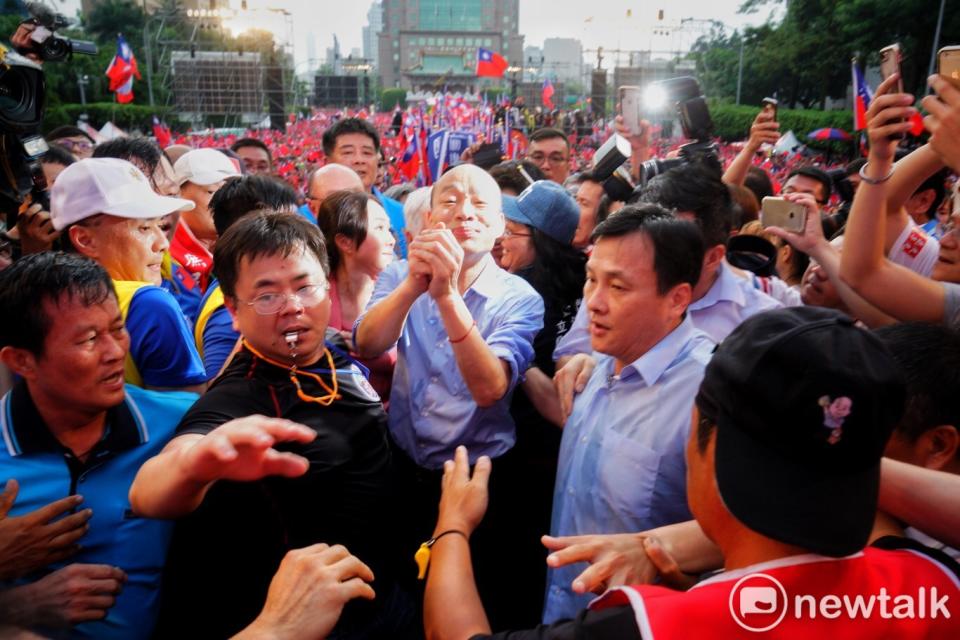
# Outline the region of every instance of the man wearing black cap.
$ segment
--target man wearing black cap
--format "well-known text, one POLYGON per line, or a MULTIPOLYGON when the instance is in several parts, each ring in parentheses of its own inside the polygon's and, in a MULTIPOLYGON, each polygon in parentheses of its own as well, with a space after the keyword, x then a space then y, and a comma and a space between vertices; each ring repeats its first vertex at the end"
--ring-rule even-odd
MULTIPOLYGON (((707 368, 692 415, 693 427, 687 444, 688 502, 703 530, 722 549, 725 571, 682 593, 650 585, 612 589, 573 620, 508 635, 512 638, 673 638, 704 634, 717 638, 743 638, 750 632, 774 631, 777 638, 843 637, 876 638, 894 633, 898 637, 956 637, 956 623, 951 619, 960 594, 957 572, 916 549, 865 547, 877 505, 881 457, 892 428, 903 409, 904 382, 896 362, 878 339, 838 312, 802 307, 764 313, 745 321, 718 349, 707 368)), ((472 584, 468 538, 484 512, 489 461, 481 458, 471 479, 464 451, 458 451, 456 461, 447 463, 425 599, 425 624, 429 638, 490 638, 490 629, 472 584)))

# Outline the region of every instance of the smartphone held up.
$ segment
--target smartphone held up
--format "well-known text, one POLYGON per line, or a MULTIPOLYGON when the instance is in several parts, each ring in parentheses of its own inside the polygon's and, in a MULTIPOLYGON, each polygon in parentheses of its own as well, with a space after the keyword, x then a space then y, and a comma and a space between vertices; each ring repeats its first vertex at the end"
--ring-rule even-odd
POLYGON ((782 197, 766 196, 762 201, 759 219, 764 228, 775 226, 796 233, 802 233, 806 225, 807 210, 804 205, 790 201, 782 197))

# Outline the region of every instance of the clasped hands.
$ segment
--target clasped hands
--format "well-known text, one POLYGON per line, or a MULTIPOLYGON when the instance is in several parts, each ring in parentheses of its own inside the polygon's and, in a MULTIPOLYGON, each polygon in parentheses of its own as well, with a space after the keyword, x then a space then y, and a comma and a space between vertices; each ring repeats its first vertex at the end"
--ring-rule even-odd
POLYGON ((415 284, 416 289, 419 293, 428 292, 430 296, 436 300, 459 293, 459 278, 464 258, 464 251, 452 231, 441 222, 421 231, 410 244, 408 249, 409 277, 415 284))

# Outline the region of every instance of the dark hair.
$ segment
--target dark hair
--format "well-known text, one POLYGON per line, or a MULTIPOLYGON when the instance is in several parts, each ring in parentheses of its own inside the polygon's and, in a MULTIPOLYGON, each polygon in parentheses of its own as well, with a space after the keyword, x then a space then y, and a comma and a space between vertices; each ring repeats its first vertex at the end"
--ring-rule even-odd
POLYGON ((867 161, 866 158, 858 158, 848 163, 844 168, 844 173, 847 177, 855 174, 859 172, 861 168, 865 166, 867 161))
POLYGON ((353 241, 355 247, 359 247, 366 238, 368 230, 368 203, 372 201, 379 204, 378 200, 370 194, 344 190, 335 192, 329 195, 322 201, 318 210, 317 223, 323 233, 328 253, 331 272, 335 271, 341 263, 341 255, 335 241, 337 235, 342 235, 353 241))
POLYGON ((230 226, 243 216, 255 210, 261 209, 280 210, 297 206, 297 192, 287 183, 277 178, 260 175, 245 175, 228 178, 212 197, 209 204, 218 236, 222 236, 230 226))
POLYGON ((924 182, 915 189, 914 195, 929 190, 934 190, 934 200, 931 205, 925 213, 927 219, 933 219, 946 194, 946 179, 949 174, 949 169, 943 168, 927 178, 924 182))
POLYGON ((54 321, 44 310, 44 302, 51 301, 58 306, 62 299, 72 300, 77 299, 86 307, 102 303, 109 296, 116 296, 114 286, 107 271, 94 260, 80 255, 55 252, 43 252, 25 256, 0 272, 0 327, 0 347, 9 346, 24 349, 38 356, 43 355, 45 341, 54 321))
POLYGON ((706 160, 687 163, 669 170, 651 180, 643 190, 640 198, 641 202, 654 203, 677 212, 689 212, 693 214, 700 229, 707 247, 725 245, 729 237, 733 221, 732 199, 728 188, 722 180, 719 162, 706 160))
POLYGON ((602 238, 619 237, 638 232, 643 233, 651 242, 654 252, 654 269, 656 273, 658 294, 664 295, 678 284, 687 283, 694 287, 699 279, 705 250, 703 235, 694 223, 676 217, 663 207, 656 204, 627 205, 598 225, 591 236, 591 241, 595 243, 602 238))
POLYGON ((549 127, 545 127, 536 130, 529 136, 529 143, 537 142, 555 138, 561 138, 564 142, 569 150, 570 145, 568 139, 564 132, 556 128, 549 127))
POLYGON ((826 203, 830 198, 832 191, 832 180, 826 172, 816 167, 809 166, 795 168, 789 172, 784 184, 793 177, 798 175, 810 178, 821 183, 823 190, 823 194, 822 199, 817 201, 822 204, 826 203))
POLYGON ((762 202, 762 198, 774 195, 773 183, 768 173, 759 167, 751 166, 748 170, 743 186, 751 190, 756 197, 758 202, 762 202))
POLYGON ((530 284, 546 300, 552 299, 572 302, 582 297, 586 274, 584 269, 588 258, 583 252, 556 240, 539 229, 526 225, 531 232, 531 240, 535 253, 535 258, 531 268, 530 284))
POLYGON ((40 160, 42 164, 59 164, 65 166, 69 166, 77 161, 76 157, 66 148, 57 144, 50 144, 47 152, 42 156, 40 160))
POLYGON ((716 419, 707 413, 709 410, 705 411, 704 403, 702 397, 699 393, 694 400, 698 410, 698 419, 696 427, 696 431, 697 449, 700 454, 704 454, 709 443, 710 438, 716 427, 716 419))
POLYGON ((887 326, 877 329, 875 333, 885 345, 901 368, 907 381, 907 404, 902 418, 896 426, 896 430, 911 441, 915 441, 928 430, 941 425, 953 425, 960 430, 960 396, 956 393, 960 385, 960 334, 942 325, 910 322, 887 326))
POLYGON ((45 137, 48 141, 54 141, 61 139, 79 136, 83 136, 92 143, 96 141, 86 132, 78 127, 70 125, 62 125, 51 130, 45 137))
POLYGON ((140 168, 153 185, 153 176, 156 169, 165 153, 155 142, 145 137, 119 137, 100 144, 94 148, 92 156, 96 158, 116 158, 126 160, 140 168))
POLYGON ((245 137, 237 140, 231 145, 230 150, 236 152, 240 149, 246 147, 256 147, 266 152, 269 161, 272 166, 273 159, 272 154, 268 146, 260 140, 255 138, 245 137))
POLYGON ((748 187, 732 184, 727 186, 731 193, 731 197, 734 204, 734 216, 733 229, 739 229, 748 222, 759 219, 759 202, 752 191, 748 187))
POLYGON ((261 256, 278 256, 287 257, 298 251, 303 251, 316 257, 322 267, 325 276, 329 275, 327 254, 323 237, 318 227, 301 216, 269 210, 258 210, 238 220, 218 240, 214 248, 214 272, 225 296, 236 297, 235 289, 241 261, 245 259, 251 261, 261 256))
POLYGON ((364 119, 356 118, 345 118, 338 121, 330 127, 323 133, 322 140, 322 144, 324 152, 328 157, 332 155, 335 148, 338 137, 345 134, 359 133, 370 137, 373 142, 376 151, 380 151, 380 141, 378 133, 374 126, 364 119))
POLYGON ((487 171, 494 179, 501 189, 511 189, 518 195, 531 184, 519 170, 520 165, 533 181, 545 179, 542 172, 535 164, 529 161, 511 160, 496 164, 487 171))

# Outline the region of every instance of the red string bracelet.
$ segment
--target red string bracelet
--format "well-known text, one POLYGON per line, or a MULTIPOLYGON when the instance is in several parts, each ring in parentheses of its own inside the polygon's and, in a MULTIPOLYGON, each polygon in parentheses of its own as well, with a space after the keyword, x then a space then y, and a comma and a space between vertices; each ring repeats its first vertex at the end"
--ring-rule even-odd
POLYGON ((472 331, 477 325, 476 320, 474 320, 471 325, 463 336, 457 339, 450 339, 448 336, 448 341, 452 344, 456 344, 462 342, 469 336, 472 331))

